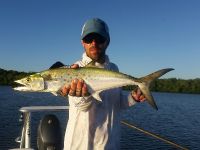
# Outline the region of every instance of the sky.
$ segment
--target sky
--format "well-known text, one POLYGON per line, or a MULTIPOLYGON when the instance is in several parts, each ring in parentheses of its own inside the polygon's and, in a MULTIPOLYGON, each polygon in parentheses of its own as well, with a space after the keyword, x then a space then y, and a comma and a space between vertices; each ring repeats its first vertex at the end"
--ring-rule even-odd
POLYGON ((72 64, 80 59, 84 50, 80 41, 81 30, 83 25, 86 20, 97 17, 103 20, 108 24, 111 38, 110 44, 107 50, 110 60, 118 65, 121 72, 137 77, 141 77, 163 68, 174 68, 175 70, 167 74, 162 78, 172 78, 191 79, 200 78, 200 0, 83 0, 0 0, 0 68, 8 70, 24 71, 27 72, 33 71, 38 72, 49 68, 55 61, 60 61, 67 65, 72 64))

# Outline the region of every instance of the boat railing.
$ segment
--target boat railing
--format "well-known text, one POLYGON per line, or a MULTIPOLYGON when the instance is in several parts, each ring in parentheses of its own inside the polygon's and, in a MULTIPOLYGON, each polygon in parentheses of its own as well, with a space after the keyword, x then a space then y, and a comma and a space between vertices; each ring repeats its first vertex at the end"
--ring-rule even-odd
MULTIPOLYGON (((33 112, 43 112, 47 111, 54 112, 59 111, 57 112, 66 111, 69 109, 69 106, 30 106, 28 107, 23 107, 19 110, 22 114, 23 121, 23 125, 21 135, 20 137, 16 138, 16 142, 20 143, 20 149, 26 148, 27 149, 31 148, 31 116, 33 112)), ((180 145, 176 144, 176 143, 166 139, 151 132, 145 130, 127 122, 128 121, 121 121, 122 124, 126 126, 139 131, 145 134, 160 140, 178 149, 187 150, 189 150, 188 149, 180 145)))
POLYGON ((21 137, 16 138, 16 142, 20 143, 20 149, 25 148, 31 148, 31 116, 33 112, 40 112, 49 111, 53 112, 57 111, 61 112, 59 111, 66 111, 70 108, 67 106, 30 106, 28 107, 23 107, 19 110, 22 114, 23 121, 23 125, 21 135, 21 137))

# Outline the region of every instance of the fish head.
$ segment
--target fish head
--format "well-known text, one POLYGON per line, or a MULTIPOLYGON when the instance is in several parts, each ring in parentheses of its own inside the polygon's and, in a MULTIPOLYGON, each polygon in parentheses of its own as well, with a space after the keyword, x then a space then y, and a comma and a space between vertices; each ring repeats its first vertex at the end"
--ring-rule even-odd
POLYGON ((38 73, 36 74, 34 74, 23 78, 19 80, 16 80, 15 82, 20 84, 24 86, 17 87, 13 89, 15 90, 22 91, 39 91, 44 90, 44 80, 42 76, 38 73))

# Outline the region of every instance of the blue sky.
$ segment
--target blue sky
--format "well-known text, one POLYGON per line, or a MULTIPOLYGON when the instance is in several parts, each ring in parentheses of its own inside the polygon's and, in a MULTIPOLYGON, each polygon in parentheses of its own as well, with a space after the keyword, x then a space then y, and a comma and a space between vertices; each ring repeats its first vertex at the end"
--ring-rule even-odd
POLYGON ((136 77, 140 77, 162 68, 173 67, 175 71, 169 73, 163 78, 169 78, 173 77, 178 78, 189 79, 200 78, 200 1, 196 0, 104 0, 83 0, 28 0, 0 0, 0 68, 9 70, 26 71, 41 71, 47 69, 56 61, 60 61, 66 64, 71 64, 81 57, 83 49, 80 43, 80 36, 83 23, 89 18, 98 17, 104 20, 108 25, 110 30, 111 42, 107 50, 107 53, 112 61, 118 64, 120 71, 132 75, 136 77))

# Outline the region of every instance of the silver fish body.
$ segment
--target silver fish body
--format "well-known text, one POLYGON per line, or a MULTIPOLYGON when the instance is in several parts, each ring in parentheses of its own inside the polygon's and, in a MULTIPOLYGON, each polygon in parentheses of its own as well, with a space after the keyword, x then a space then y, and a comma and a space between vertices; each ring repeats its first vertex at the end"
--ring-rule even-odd
POLYGON ((106 70, 101 68, 88 67, 85 67, 81 68, 74 69, 68 68, 60 68, 47 70, 42 72, 31 75, 20 80, 14 81, 21 84, 25 86, 21 87, 16 87, 15 90, 24 91, 34 91, 49 92, 56 93, 59 89, 65 85, 70 84, 72 80, 76 78, 79 79, 83 79, 84 81, 87 85, 89 92, 92 96, 101 101, 99 94, 101 91, 119 87, 130 85, 136 85, 139 87, 149 103, 153 108, 158 109, 150 92, 149 89, 151 82, 168 72, 175 69, 169 68, 160 70, 144 77, 140 78, 136 78, 126 74, 118 72, 106 70))

